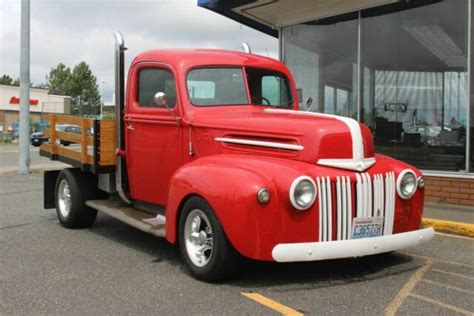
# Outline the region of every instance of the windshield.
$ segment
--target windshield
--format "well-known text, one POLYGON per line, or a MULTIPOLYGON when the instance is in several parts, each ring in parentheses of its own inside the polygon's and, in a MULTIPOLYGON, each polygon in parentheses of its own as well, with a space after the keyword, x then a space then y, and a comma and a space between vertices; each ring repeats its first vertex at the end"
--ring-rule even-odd
MULTIPOLYGON (((187 89, 191 103, 196 106, 214 106, 237 105, 249 105, 249 100, 243 77, 243 72, 242 68, 228 68, 220 67, 218 68, 199 68, 190 71, 187 77, 187 89)), ((247 81, 249 86, 251 104, 276 107, 292 107, 293 101, 290 86, 286 76, 273 70, 257 68, 246 68, 247 81)))

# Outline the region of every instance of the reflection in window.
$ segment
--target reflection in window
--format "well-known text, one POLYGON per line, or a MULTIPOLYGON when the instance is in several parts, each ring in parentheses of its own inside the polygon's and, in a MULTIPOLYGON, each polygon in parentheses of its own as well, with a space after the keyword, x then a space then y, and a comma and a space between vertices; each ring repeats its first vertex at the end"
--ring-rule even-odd
POLYGON ((407 9, 374 16, 371 10, 362 11, 361 23, 363 75, 362 119, 373 131, 377 151, 405 161, 425 170, 465 170, 465 165, 467 110, 467 49, 466 45, 467 31, 467 0, 447 0, 422 6, 412 7, 407 9))
POLYGON ((330 18, 282 28, 283 43, 283 60, 293 73, 296 82, 297 88, 301 93, 300 108, 305 109, 305 102, 310 96, 313 100, 312 111, 355 117, 357 109, 358 65, 357 61, 358 53, 358 13, 347 15, 343 18, 330 18))
POLYGON ((176 95, 174 79, 170 71, 156 68, 140 69, 138 81, 138 102, 141 107, 158 107, 154 101, 154 95, 158 92, 164 92, 168 99, 168 108, 174 108, 176 103, 176 95))

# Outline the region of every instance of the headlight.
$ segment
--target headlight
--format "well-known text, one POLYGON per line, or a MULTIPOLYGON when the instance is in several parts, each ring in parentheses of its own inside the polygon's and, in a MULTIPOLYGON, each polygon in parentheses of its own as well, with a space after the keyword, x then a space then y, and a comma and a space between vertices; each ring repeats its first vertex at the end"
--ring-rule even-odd
POLYGON ((312 206, 316 198, 316 186, 314 182, 310 177, 304 176, 300 176, 294 180, 290 188, 289 195, 291 203, 297 210, 306 210, 312 206))
POLYGON ((408 199, 412 197, 416 191, 417 185, 417 179, 415 174, 412 170, 406 169, 405 168, 399 175, 397 179, 397 192, 401 199, 408 199))

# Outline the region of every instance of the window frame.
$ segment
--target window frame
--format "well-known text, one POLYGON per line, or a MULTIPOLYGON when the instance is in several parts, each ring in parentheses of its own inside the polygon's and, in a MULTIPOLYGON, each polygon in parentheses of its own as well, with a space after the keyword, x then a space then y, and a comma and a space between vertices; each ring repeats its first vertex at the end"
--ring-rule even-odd
POLYGON ((156 114, 160 116, 181 117, 182 113, 181 105, 180 83, 177 79, 179 78, 175 69, 169 64, 157 61, 142 61, 132 65, 129 71, 129 75, 126 88, 125 111, 126 114, 156 114), (138 85, 140 70, 147 68, 155 68, 169 71, 173 76, 175 82, 176 96, 176 104, 174 108, 158 107, 146 107, 140 106, 137 98, 139 86, 138 85))
POLYGON ((169 73, 170 74, 172 78, 174 83, 175 96, 175 101, 172 107, 169 107, 170 110, 174 110, 178 105, 178 99, 177 84, 176 77, 171 70, 166 68, 167 67, 150 67, 144 66, 146 67, 141 67, 137 69, 136 76, 136 91, 134 100, 138 106, 140 108, 159 109, 163 109, 161 108, 167 109, 167 106, 163 107, 155 105, 151 106, 146 106, 141 104, 140 99, 140 76, 142 72, 142 71, 151 70, 165 71, 169 73))

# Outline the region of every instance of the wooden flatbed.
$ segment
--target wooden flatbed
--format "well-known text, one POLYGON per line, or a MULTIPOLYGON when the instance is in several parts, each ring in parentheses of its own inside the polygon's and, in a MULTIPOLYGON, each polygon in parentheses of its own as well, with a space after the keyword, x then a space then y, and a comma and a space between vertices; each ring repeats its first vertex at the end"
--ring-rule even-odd
POLYGON ((91 172, 95 174, 104 173, 111 173, 115 172, 116 133, 115 120, 103 120, 63 115, 51 114, 46 117, 50 127, 44 131, 44 135, 49 137, 49 142, 45 143, 40 146, 40 155, 48 158, 66 163, 79 168, 83 171, 91 172), (58 128, 61 125, 68 125, 80 127, 80 133, 75 133, 63 131, 58 128), (64 142, 72 144, 65 147, 64 142))

